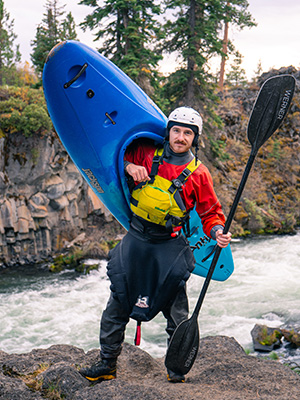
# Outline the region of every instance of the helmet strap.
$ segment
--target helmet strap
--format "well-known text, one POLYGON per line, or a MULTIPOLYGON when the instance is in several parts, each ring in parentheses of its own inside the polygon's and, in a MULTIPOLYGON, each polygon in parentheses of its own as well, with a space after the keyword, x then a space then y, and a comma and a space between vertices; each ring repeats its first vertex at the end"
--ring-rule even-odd
POLYGON ((199 147, 198 140, 195 145, 195 159, 197 165, 198 159, 198 153, 199 147))

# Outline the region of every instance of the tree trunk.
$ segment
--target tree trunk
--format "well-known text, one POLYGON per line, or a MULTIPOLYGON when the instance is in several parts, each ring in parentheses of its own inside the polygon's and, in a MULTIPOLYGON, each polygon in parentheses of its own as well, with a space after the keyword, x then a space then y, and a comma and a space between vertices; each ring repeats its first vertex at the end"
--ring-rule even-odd
MULTIPOLYGON (((2 44, 0 40, 0 86, 2 86, 3 82, 3 75, 2 77, 3 68, 2 51, 2 44)), ((2 32, 2 12, 0 15, 0 35, 2 32)))
MULTIPOLYGON (((195 91, 194 84, 194 71, 196 67, 195 60, 193 56, 194 55, 190 55, 187 60, 187 67, 188 79, 187 83, 185 101, 186 101, 186 105, 193 106, 194 104, 195 91)), ((189 18, 190 36, 192 41, 195 41, 195 21, 196 7, 195 0, 190 0, 189 18)))
MULTIPOLYGON (((126 9, 127 10, 123 10, 122 17, 123 15, 123 24, 125 29, 127 29, 128 28, 129 20, 128 10, 126 9)), ((130 47, 130 39, 127 35, 123 36, 125 37, 124 54, 125 55, 127 55, 129 51, 130 47)))
POLYGON ((121 39, 120 31, 121 21, 120 11, 118 9, 117 11, 117 22, 116 39, 117 37, 116 42, 117 54, 122 54, 121 39))
MULTIPOLYGON (((218 84, 220 93, 221 92, 223 92, 224 84, 225 65, 227 56, 228 46, 228 32, 229 24, 226 17, 224 30, 223 47, 222 49, 223 53, 221 61, 220 73, 219 80, 219 84, 218 84)), ((230 4, 228 1, 227 6, 231 5, 230 4)))

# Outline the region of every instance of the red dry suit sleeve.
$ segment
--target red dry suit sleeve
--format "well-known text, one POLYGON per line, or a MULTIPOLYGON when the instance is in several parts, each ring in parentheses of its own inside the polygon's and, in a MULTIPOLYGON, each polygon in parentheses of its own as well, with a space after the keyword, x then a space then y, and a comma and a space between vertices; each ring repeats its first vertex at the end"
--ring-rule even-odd
POLYGON ((202 163, 197 171, 201 174, 195 174, 195 184, 197 186, 196 193, 196 210, 201 219, 204 233, 210 237, 210 233, 212 228, 217 225, 225 226, 225 217, 222 210, 221 205, 218 199, 214 190, 213 183, 211 175, 206 167, 202 163))
POLYGON ((151 171, 152 163, 156 147, 153 144, 145 142, 142 146, 134 142, 127 148, 124 159, 129 162, 138 165, 143 166, 147 169, 148 173, 148 175, 151 171))

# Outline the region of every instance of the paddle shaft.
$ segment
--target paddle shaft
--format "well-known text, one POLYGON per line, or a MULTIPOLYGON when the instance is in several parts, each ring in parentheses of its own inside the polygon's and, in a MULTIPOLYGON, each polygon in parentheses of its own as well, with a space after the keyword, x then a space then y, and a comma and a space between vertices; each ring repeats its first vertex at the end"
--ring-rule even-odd
MULTIPOLYGON (((247 163, 241 180, 237 191, 230 211, 227 219, 225 225, 223 232, 224 234, 228 233, 231 224, 237 207, 243 191, 253 164, 257 153, 257 150, 252 149, 252 150, 247 163)), ((198 315, 208 288, 210 282, 215 268, 219 258, 222 248, 217 245, 212 262, 207 275, 200 294, 194 310, 193 315, 198 315)))

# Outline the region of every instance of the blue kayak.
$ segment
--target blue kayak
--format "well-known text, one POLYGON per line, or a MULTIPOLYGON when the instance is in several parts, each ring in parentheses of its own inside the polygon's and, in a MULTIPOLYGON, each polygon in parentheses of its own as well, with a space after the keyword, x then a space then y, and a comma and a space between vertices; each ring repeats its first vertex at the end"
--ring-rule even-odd
MULTIPOLYGON (((128 229, 131 217, 130 202, 130 195, 124 171, 123 157, 127 147, 136 139, 147 138, 162 144, 165 133, 167 118, 152 100, 125 74, 115 65, 96 51, 78 41, 65 41, 54 47, 49 54, 43 72, 43 86, 49 113, 56 131, 68 153, 78 169, 102 202, 125 229, 128 229)), ((196 266, 193 273, 205 277, 212 261, 212 255, 206 261, 202 260, 209 255, 216 242, 206 236, 203 232, 201 221, 194 209, 191 213, 190 223, 192 235, 188 240, 194 251, 196 266)), ((224 281, 233 273, 234 267, 230 245, 222 251, 212 279, 220 281, 224 281)))

